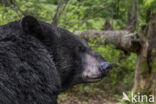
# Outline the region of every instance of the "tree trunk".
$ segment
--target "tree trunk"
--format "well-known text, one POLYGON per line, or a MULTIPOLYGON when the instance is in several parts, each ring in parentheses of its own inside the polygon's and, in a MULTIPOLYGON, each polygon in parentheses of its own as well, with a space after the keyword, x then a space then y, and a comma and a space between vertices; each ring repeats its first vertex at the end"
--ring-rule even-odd
POLYGON ((67 4, 69 0, 60 0, 58 5, 54 16, 52 22, 53 25, 57 26, 59 22, 60 18, 61 15, 67 4))
POLYGON ((138 58, 136 68, 135 78, 133 91, 139 92, 147 94, 155 94, 156 96, 156 15, 149 24, 150 25, 148 25, 142 29, 142 31, 140 35, 140 39, 142 40, 141 44, 142 46, 141 50, 138 55, 138 58))
POLYGON ((133 33, 131 33, 127 31, 122 30, 118 31, 120 30, 116 31, 108 31, 88 30, 89 31, 79 32, 77 30, 77 35, 79 35, 79 36, 87 41, 89 41, 91 39, 95 39, 100 37, 100 38, 104 40, 105 41, 101 41, 98 43, 102 45, 107 44, 112 44, 118 49, 120 49, 126 51, 133 52, 137 53, 140 49, 140 41, 138 36, 133 33))
POLYGON ((102 30, 113 30, 113 28, 111 24, 110 25, 110 20, 107 18, 105 21, 104 26, 102 30))
POLYGON ((126 27, 124 28, 127 30, 131 32, 133 32, 137 29, 136 28, 138 21, 138 0, 132 0, 132 10, 131 15, 129 11, 128 12, 128 23, 126 27))

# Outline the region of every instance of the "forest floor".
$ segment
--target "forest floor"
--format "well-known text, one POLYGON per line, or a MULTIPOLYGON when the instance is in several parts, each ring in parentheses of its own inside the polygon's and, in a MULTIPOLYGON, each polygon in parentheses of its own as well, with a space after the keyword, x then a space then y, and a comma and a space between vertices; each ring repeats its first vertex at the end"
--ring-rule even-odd
POLYGON ((120 101, 117 101, 117 100, 113 98, 109 98, 105 97, 105 99, 103 96, 99 95, 98 94, 91 97, 88 97, 84 95, 80 96, 74 95, 63 94, 59 96, 58 100, 58 104, 118 104, 116 103, 120 101))

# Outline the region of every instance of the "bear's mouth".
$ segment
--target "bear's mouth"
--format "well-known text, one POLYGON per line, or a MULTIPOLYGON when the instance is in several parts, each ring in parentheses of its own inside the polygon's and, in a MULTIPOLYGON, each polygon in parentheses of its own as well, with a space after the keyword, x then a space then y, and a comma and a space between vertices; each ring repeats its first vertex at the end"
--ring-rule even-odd
POLYGON ((101 75, 100 77, 93 77, 85 76, 87 77, 83 78, 86 82, 97 82, 101 80, 102 80, 102 79, 101 75))

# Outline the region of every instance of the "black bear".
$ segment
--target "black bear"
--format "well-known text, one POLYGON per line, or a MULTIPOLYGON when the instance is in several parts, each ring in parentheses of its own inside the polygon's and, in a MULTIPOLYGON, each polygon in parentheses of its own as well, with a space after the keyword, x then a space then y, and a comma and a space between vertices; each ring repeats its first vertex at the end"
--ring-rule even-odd
POLYGON ((47 23, 38 20, 31 16, 25 16, 22 20, 13 22, 0 27, 0 104, 57 104, 57 97, 60 93, 76 84, 80 83, 91 82, 95 82, 100 80, 107 75, 112 66, 109 62, 108 62, 99 54, 91 49, 85 41, 80 39, 79 37, 66 30, 59 28, 47 23))

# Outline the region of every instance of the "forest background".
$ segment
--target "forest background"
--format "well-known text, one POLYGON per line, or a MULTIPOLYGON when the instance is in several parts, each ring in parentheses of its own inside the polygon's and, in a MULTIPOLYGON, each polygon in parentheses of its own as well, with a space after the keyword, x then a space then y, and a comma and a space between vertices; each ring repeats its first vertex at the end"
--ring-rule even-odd
MULTIPOLYGON (((141 66, 139 59, 142 55, 143 51, 140 47, 144 47, 144 42, 140 42, 140 34, 148 34, 148 30, 146 28, 151 26, 150 24, 154 24, 150 30, 150 34, 155 34, 156 26, 156 22, 150 22, 156 20, 154 16, 156 12, 156 0, 0 0, 0 25, 3 25, 13 21, 21 19, 24 15, 31 15, 42 21, 49 23, 68 30, 78 35, 82 38, 86 40, 93 49, 98 52, 108 60, 113 66, 109 76, 105 78, 101 81, 97 83, 87 84, 83 84, 75 86, 71 89, 60 95, 58 101, 61 104, 132 104, 126 101, 121 101, 123 92, 130 95, 132 91, 140 91, 140 93, 153 94, 155 90, 156 82, 147 83, 152 80, 156 81, 156 73, 156 60, 153 66, 148 66, 148 54, 146 55, 147 61, 145 66, 141 66), (129 42, 135 41, 136 44, 132 47, 125 46, 124 42, 120 44, 116 43, 118 42, 117 37, 121 39, 125 36, 135 38, 129 42), (152 70, 151 73, 144 72, 145 76, 147 75, 148 79, 142 79, 142 75, 138 74, 136 70, 141 70, 140 67, 144 68, 142 69, 152 70), (147 91, 146 85, 150 85, 150 91, 147 91), (115 39, 111 39, 105 35, 116 37, 115 39), (139 83, 143 81, 141 80, 145 80, 145 83, 139 83), (140 86, 145 86, 142 88, 138 87, 140 86), (141 31, 146 31, 145 33, 141 31), (94 35, 89 35, 92 33, 94 35), (137 77, 135 76, 141 76, 141 77, 137 77)), ((151 49, 156 48, 156 45, 152 45, 156 42, 156 35, 151 42, 151 49)), ((138 104, 144 104, 142 103, 135 103, 138 104)), ((151 53, 154 55, 156 53, 151 53)), ((152 63, 152 61, 149 62, 152 63)))

